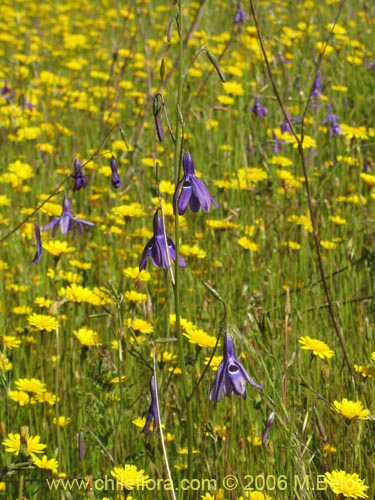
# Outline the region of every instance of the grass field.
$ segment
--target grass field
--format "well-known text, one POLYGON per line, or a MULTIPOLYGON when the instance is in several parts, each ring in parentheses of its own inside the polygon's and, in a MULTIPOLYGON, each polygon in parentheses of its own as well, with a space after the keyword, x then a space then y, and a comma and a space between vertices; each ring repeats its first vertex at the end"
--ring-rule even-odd
POLYGON ((0 499, 116 499, 241 500, 374 498, 375 492, 374 398, 375 357, 375 145, 375 5, 372 1, 264 0, 245 2, 202 0, 111 2, 107 0, 59 1, 3 0, 0 7, 0 358, 0 499))

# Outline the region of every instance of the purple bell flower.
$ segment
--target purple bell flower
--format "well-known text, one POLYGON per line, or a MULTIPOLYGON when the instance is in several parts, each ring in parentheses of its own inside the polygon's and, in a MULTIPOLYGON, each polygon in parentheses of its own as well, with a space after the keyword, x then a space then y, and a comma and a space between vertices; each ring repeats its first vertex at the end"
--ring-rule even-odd
POLYGON ((153 430, 154 433, 158 432, 159 426, 159 421, 157 405, 157 400, 155 380, 153 374, 150 381, 151 404, 149 408, 147 417, 146 422, 142 430, 142 433, 149 434, 152 421, 154 421, 154 425, 153 430))
POLYGON ((52 236, 55 236, 59 228, 60 228, 62 234, 66 234, 70 231, 74 229, 74 224, 76 224, 78 228, 79 233, 82 234, 83 230, 83 225, 94 226, 94 223, 86 221, 74 216, 71 211, 69 201, 65 195, 62 206, 63 210, 61 216, 54 219, 41 229, 44 231, 50 230, 48 229, 53 228, 52 232, 52 236))
POLYGON ((87 181, 84 175, 82 170, 82 166, 80 160, 77 158, 74 159, 74 163, 75 173, 71 176, 74 178, 74 182, 73 191, 77 191, 81 189, 86 187, 87 183, 87 181))
POLYGON ((4 99, 13 99, 15 94, 13 90, 9 87, 7 81, 2 88, 1 87, 0 93, 4 99))
POLYGON ((318 97, 320 97, 322 95, 321 90, 322 92, 323 85, 321 80, 321 76, 320 71, 317 71, 315 77, 311 93, 311 96, 315 98, 318 97))
POLYGON ((185 152, 183 159, 183 163, 184 177, 178 182, 173 199, 174 212, 178 208, 178 214, 181 215, 185 214, 188 204, 193 212, 197 212, 200 207, 206 212, 209 211, 211 203, 217 208, 219 208, 219 206, 215 199, 211 196, 206 186, 195 174, 195 172, 193 160, 189 152, 185 152))
POLYGON ((237 9, 234 18, 234 24, 240 24, 244 21, 248 20, 249 18, 246 12, 243 10, 240 2, 237 3, 237 9))
POLYGON ((112 174, 111 180, 112 184, 113 187, 116 188, 116 189, 120 187, 121 183, 120 177, 118 171, 118 166, 115 158, 112 154, 112 157, 110 161, 110 166, 112 174))
MULTIPOLYGON (((176 255, 176 251, 174 242, 169 237, 165 237, 163 219, 160 209, 158 209, 155 213, 153 221, 154 236, 149 240, 144 249, 139 267, 139 272, 146 268, 147 260, 151 255, 152 262, 154 266, 166 269, 170 268, 170 260, 175 261, 176 255)), ((180 255, 179 260, 179 267, 186 267, 185 262, 180 255)))
POLYGON ((282 149, 283 146, 287 144, 287 142, 277 137, 275 133, 273 131, 272 135, 273 145, 273 152, 274 154, 278 154, 282 149))
POLYGON ((327 108, 328 113, 326 118, 322 121, 322 124, 325 125, 329 124, 330 126, 330 136, 338 136, 342 134, 342 131, 338 121, 338 116, 333 114, 332 111, 330 104, 329 105, 328 103, 327 108))
POLYGON ((267 115, 268 111, 268 108, 267 108, 261 104, 260 99, 259 97, 256 97, 254 106, 251 108, 252 114, 253 112, 254 117, 258 117, 263 118, 267 115))
POLYGON ((217 370, 215 379, 211 386, 209 396, 210 401, 220 402, 224 391, 224 396, 230 396, 233 392, 237 395, 239 395, 246 399, 246 382, 259 389, 263 389, 265 387, 255 382, 250 376, 235 355, 235 349, 233 340, 229 333, 227 332, 224 337, 223 358, 217 370))
MULTIPOLYGON (((280 130, 282 134, 286 133, 286 132, 290 133, 293 131, 292 130, 287 120, 285 118, 284 120, 280 126, 280 130)), ((288 112, 288 117, 290 122, 292 125, 296 125, 300 123, 301 121, 301 117, 292 117, 288 112)))

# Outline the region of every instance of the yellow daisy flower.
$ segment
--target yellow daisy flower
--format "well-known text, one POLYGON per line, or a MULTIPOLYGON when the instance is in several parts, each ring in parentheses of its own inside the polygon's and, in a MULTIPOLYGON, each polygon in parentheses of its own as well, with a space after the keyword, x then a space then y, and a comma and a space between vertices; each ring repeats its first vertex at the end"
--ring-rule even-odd
POLYGON ((365 492, 370 488, 364 484, 364 480, 360 479, 358 474, 354 473, 350 474, 342 470, 334 470, 331 472, 325 472, 325 480, 333 492, 337 495, 343 495, 347 498, 368 498, 368 496, 365 492))
POLYGON ((80 329, 73 332, 76 337, 77 338, 81 345, 86 346, 88 347, 97 345, 101 345, 101 342, 98 333, 92 330, 85 326, 80 328, 80 329))
POLYGON ((69 417, 64 416, 60 415, 57 420, 55 416, 53 419, 53 424, 57 425, 62 428, 66 427, 67 426, 71 423, 71 418, 69 417))
MULTIPOLYGON (((18 456, 21 446, 21 438, 20 434, 16 433, 17 434, 10 433, 6 439, 1 443, 5 447, 5 451, 9 453, 13 453, 18 456)), ((27 451, 30 455, 43 453, 43 452, 47 446, 46 444, 40 443, 40 436, 27 436, 26 443, 27 451)))
POLYGON ((35 456, 33 458, 33 462, 38 468, 46 470, 50 470, 54 473, 57 473, 58 468, 59 464, 57 460, 53 458, 49 460, 45 454, 41 459, 35 456))
POLYGON ((373 377, 375 377, 375 367, 371 366, 366 366, 362 365, 354 364, 354 368, 356 372, 360 373, 364 378, 373 377))
POLYGON ((17 402, 20 406, 24 406, 30 403, 30 396, 24 391, 9 391, 9 398, 13 401, 17 402))
POLYGON ((31 402, 32 404, 39 403, 47 403, 52 406, 56 404, 57 397, 56 395, 50 392, 47 391, 42 393, 37 394, 31 398, 31 402))
POLYGON ((20 339, 16 339, 18 338, 14 336, 3 335, 0 335, 0 343, 2 343, 4 347, 8 348, 9 349, 17 348, 19 347, 21 343, 20 339))
MULTIPOLYGON (((48 242, 43 242, 42 247, 43 245, 43 249, 50 253, 54 256, 56 257, 60 257, 67 254, 72 253, 76 250, 76 248, 72 246, 68 246, 68 244, 66 241, 52 240, 48 242)), ((60 207, 60 211, 61 213, 61 209, 60 207)))
POLYGON ((148 322, 142 319, 133 319, 129 318, 127 321, 127 326, 132 329, 141 333, 146 334, 153 333, 154 330, 152 325, 148 322))
POLYGON ((35 328, 40 331, 45 331, 50 332, 55 330, 59 325, 57 320, 53 316, 34 313, 29 315, 27 319, 28 323, 35 328))
POLYGON ((259 251, 259 247, 258 244, 246 237, 242 237, 237 240, 237 241, 240 246, 246 250, 248 250, 252 252, 256 252, 259 251))
POLYGON ((308 336, 300 337, 298 341, 301 345, 301 348, 305 350, 311 350, 316 357, 317 355, 320 359, 331 358, 334 356, 334 351, 330 349, 328 345, 324 342, 318 339, 314 339, 308 336))
POLYGON ((370 410, 364 408, 362 404, 359 400, 355 401, 351 401, 345 398, 343 398, 341 402, 335 400, 333 404, 336 413, 340 414, 348 420, 364 420, 368 419, 368 415, 370 414, 370 410))
POLYGON ((147 294, 141 293, 134 291, 128 291, 124 293, 124 298, 126 302, 131 302, 140 304, 147 301, 147 294))
POLYGON ((24 378, 15 381, 15 386, 16 386, 18 390, 38 394, 42 393, 47 391, 46 384, 35 378, 28 379, 24 378))
POLYGON ((125 464, 125 466, 119 466, 115 467, 111 470, 111 474, 116 480, 118 485, 123 487, 127 490, 133 490, 134 488, 143 487, 147 484, 149 476, 145 475, 143 469, 139 470, 137 468, 135 465, 125 464))

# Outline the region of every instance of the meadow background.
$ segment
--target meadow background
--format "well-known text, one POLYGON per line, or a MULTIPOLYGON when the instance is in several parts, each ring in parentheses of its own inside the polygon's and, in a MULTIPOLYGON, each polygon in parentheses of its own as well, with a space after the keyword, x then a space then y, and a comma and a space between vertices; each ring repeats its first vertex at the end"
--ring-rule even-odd
MULTIPOLYGON (((375 58, 374 51, 375 3, 368 1, 257 1, 256 10, 274 80, 284 106, 300 134, 300 118, 309 99, 300 146, 288 130, 268 75, 248 2, 242 2, 243 16, 238 16, 237 2, 182 0, 183 92, 184 147, 191 152, 196 170, 220 206, 205 213, 188 211, 179 221, 180 251, 187 265, 179 271, 182 326, 187 375, 192 389, 205 369, 221 331, 222 305, 201 281, 209 283, 227 304, 226 325, 235 341, 237 355, 251 376, 266 387, 262 392, 248 385, 246 400, 234 395, 215 404, 207 398, 222 352, 222 341, 192 399, 194 460, 190 478, 216 480, 216 489, 196 482, 189 492, 176 491, 177 498, 208 499, 333 499, 337 496, 323 476, 337 469, 354 475, 335 492, 356 498, 373 497, 375 490, 373 415, 375 366, 374 317, 375 256, 374 252, 375 186, 374 110, 375 58), (227 81, 223 84, 202 46, 216 57, 227 81), (276 416, 264 445, 261 437, 271 411, 276 416), (230 473, 240 480, 232 492, 222 482, 230 473), (257 96, 268 111, 261 117, 253 108, 257 96), (327 39, 328 43, 317 74, 317 65, 327 39)), ((186 409, 182 395, 170 273, 149 263, 145 272, 138 269, 144 247, 152 235, 152 218, 162 199, 167 234, 173 238, 174 148, 163 112, 164 142, 157 139, 153 111, 154 95, 162 92, 171 127, 175 127, 178 78, 178 35, 174 20, 179 6, 165 0, 117 2, 98 0, 33 2, 2 0, 0 8, 0 209, 0 397, 0 498, 135 498, 170 498, 169 490, 117 492, 93 487, 95 478, 111 478, 115 467, 134 466, 130 477, 168 478, 159 433, 141 433, 151 400, 149 389, 155 351, 160 413, 169 464, 176 488, 187 475, 186 409), (60 214, 65 192, 74 215, 95 224, 66 234, 42 232, 43 254, 38 265, 31 264, 36 251, 34 223, 43 227, 60 214), (87 478, 87 486, 50 490, 45 478, 87 478), (87 188, 73 191, 74 158, 82 161, 87 188), (118 164, 122 186, 116 189, 111 184, 110 160, 113 154, 118 164)))

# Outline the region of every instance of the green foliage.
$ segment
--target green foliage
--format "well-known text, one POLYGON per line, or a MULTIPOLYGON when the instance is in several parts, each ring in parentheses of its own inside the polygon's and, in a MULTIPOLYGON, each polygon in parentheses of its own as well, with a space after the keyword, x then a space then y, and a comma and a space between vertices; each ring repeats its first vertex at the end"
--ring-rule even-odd
POLYGON ((375 364, 374 331, 374 239, 375 167, 373 115, 374 106, 373 31, 375 9, 370 1, 345 2, 332 35, 330 30, 340 8, 339 2, 257 2, 257 17, 275 84, 289 117, 302 117, 318 68, 324 86, 311 101, 302 124, 293 120, 298 138, 303 131, 303 143, 279 127, 285 119, 271 84, 248 5, 242 5, 249 19, 234 25, 235 2, 127 2, 111 4, 104 0, 73 2, 5 2, 1 4, 0 133, 1 152, 0 197, 0 437, 0 498, 78 498, 169 498, 168 463, 178 499, 334 498, 334 489, 325 482, 324 473, 339 469, 363 479, 369 499, 375 494, 373 413, 364 415, 356 402, 373 412, 375 364), (173 282, 169 271, 148 264, 145 272, 137 272, 144 246, 152 236, 152 215, 162 205, 167 235, 175 240, 187 266, 178 272, 184 359, 191 398, 186 404, 179 366, 173 282), (223 345, 213 348, 222 332, 223 303, 238 357, 251 376, 266 387, 263 392, 247 386, 247 400, 233 395, 217 404, 207 400, 223 345), (180 139, 183 147, 191 152, 197 172, 221 207, 208 213, 187 211, 175 228, 172 201, 175 186, 174 163, 180 139), (33 265, 35 221, 43 227, 60 214, 64 194, 69 198, 73 215, 96 225, 62 234, 42 231, 43 254, 39 265, 33 265), (165 454, 159 433, 141 433, 150 403, 149 380, 155 369, 165 454), (137 481, 145 475, 152 481, 141 489, 115 491, 113 468, 137 481), (193 478, 188 489, 186 468, 189 433, 187 403, 193 415, 193 478), (74 158, 81 159, 87 188, 73 192, 74 158), (325 124, 328 103, 339 120, 341 135, 331 136, 325 124), (121 188, 111 186, 110 158, 114 155, 119 166, 121 188), (255 117, 251 110, 257 95, 269 110, 265 118, 255 117), (266 443, 261 442, 263 429, 271 412, 276 416, 266 443), (157 139, 154 116, 159 115, 164 134, 163 143, 157 139), (34 456, 31 447, 37 435, 46 447, 34 456), (181 29, 183 58, 179 61, 178 34, 181 29), (59 464, 40 465, 43 455, 59 464), (175 20, 181 3, 183 25, 175 20), (319 340, 335 353, 329 358, 319 340), (181 83, 181 107, 175 108, 181 83), (8 447, 18 442, 23 453, 8 447), (84 453, 79 457, 78 434, 84 453), (319 54, 330 41, 319 64, 319 54), (183 82, 177 79, 179 63, 183 82))

